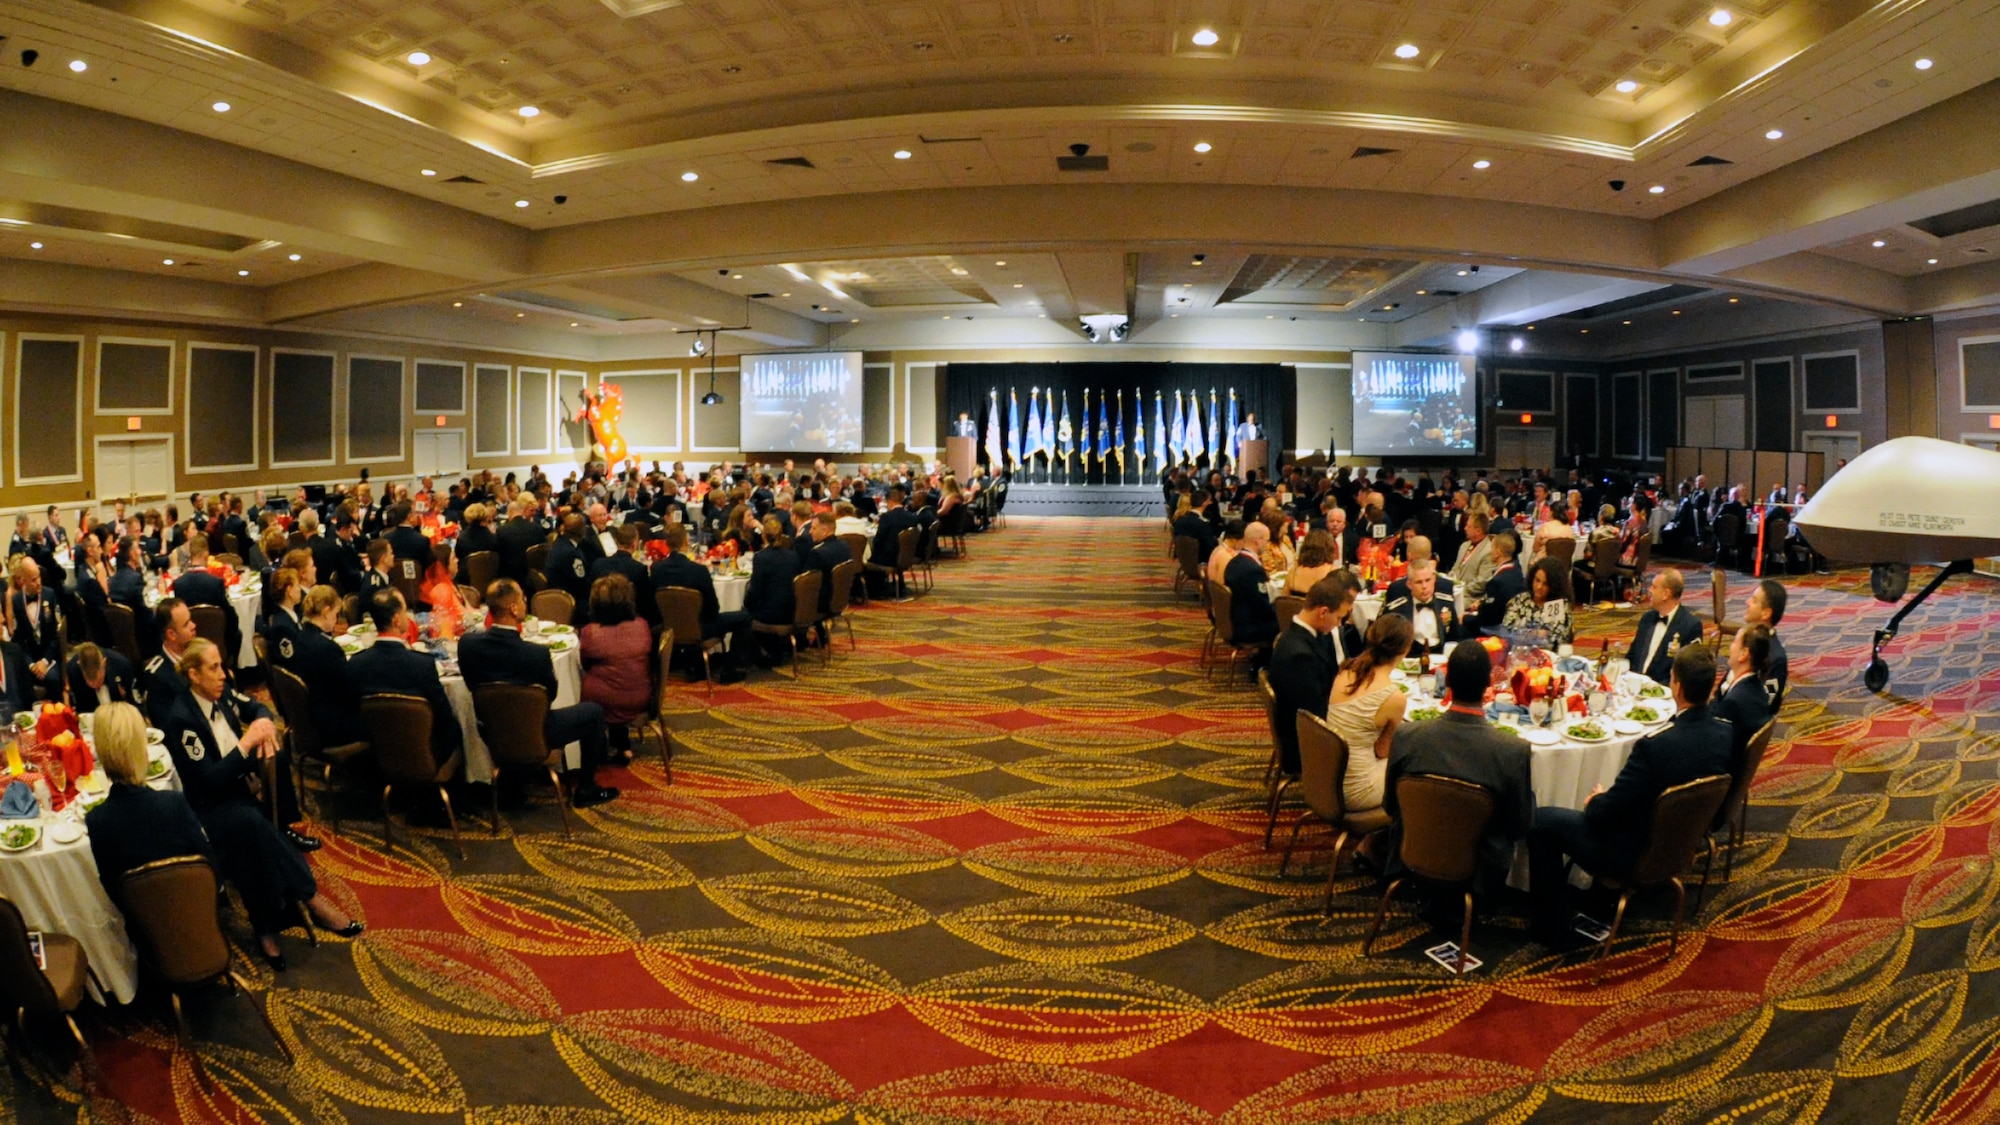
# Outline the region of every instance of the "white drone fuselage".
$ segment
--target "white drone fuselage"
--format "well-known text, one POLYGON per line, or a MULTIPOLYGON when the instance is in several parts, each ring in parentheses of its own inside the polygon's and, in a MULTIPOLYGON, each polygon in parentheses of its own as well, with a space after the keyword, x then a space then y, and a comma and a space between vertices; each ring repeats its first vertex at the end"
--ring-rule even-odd
POLYGON ((1930 438, 1913 436, 1894 439, 1867 450, 1830 477, 1794 519, 1818 554, 1831 558, 1870 564, 1940 564, 2000 554, 2000 453, 1930 438))

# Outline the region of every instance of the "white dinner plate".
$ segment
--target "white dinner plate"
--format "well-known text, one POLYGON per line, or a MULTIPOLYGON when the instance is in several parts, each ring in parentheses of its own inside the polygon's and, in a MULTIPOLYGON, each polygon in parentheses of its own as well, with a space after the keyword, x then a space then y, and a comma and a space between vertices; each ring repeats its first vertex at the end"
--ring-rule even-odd
POLYGON ((1522 728, 1518 731, 1524 739, 1535 745, 1553 745, 1561 742, 1561 737, 1553 731, 1540 728, 1522 728))
POLYGON ((160 746, 164 745, 164 732, 157 728, 147 727, 147 741, 149 745, 160 746))
POLYGON ((1630 719, 1620 719, 1613 722, 1612 728, 1615 733, 1622 735, 1636 735, 1642 733, 1644 729, 1643 724, 1638 721, 1630 719))
POLYGON ((84 834, 83 826, 73 821, 64 820, 51 823, 46 830, 50 839, 59 844, 66 844, 73 843, 82 838, 84 834))

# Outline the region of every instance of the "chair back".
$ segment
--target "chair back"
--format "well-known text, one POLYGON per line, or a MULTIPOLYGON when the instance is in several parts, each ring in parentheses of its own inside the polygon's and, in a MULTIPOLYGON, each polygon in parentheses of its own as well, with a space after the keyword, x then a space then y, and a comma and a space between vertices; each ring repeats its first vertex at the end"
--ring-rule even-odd
POLYGON ((1271 682, 1268 669, 1260 669, 1257 673, 1257 682, 1266 713, 1267 726, 1271 734, 1274 747, 1279 741, 1279 720, 1275 690, 1271 682))
POLYGON ((27 938, 28 928, 16 905, 9 899, 0 896, 0 999, 8 1010, 22 1009, 39 1014, 57 1013, 62 1010, 61 1002, 49 978, 36 963, 27 938))
POLYGON ((280 716, 292 741, 293 754, 320 757, 323 745, 319 732, 311 720, 310 697, 309 689, 302 679, 288 668, 274 665, 270 667, 270 688, 280 716))
POLYGON ((1591 557, 1593 582, 1611 578, 1615 573, 1620 552, 1620 540, 1613 535, 1597 539, 1592 546, 1591 557))
POLYGON ((1742 518, 1732 513, 1720 517, 1715 521, 1713 529, 1720 550, 1734 550, 1740 540, 1742 528, 1742 518))
POLYGON ((1711 585, 1712 621, 1719 626, 1725 621, 1727 593, 1727 572, 1723 567, 1711 567, 1710 577, 1711 585))
POLYGON ((1789 515, 1779 513, 1767 517, 1763 526, 1763 554, 1766 559, 1783 557, 1787 540, 1789 536, 1791 521, 1789 515))
POLYGON ((390 571, 391 584, 402 597, 405 605, 414 616, 425 603, 421 595, 421 583, 422 575, 416 560, 391 558, 390 571))
POLYGON ((136 617, 128 606, 113 603, 106 606, 104 612, 111 647, 126 657, 136 670, 143 664, 136 638, 136 617))
POLYGON ((198 636, 210 641, 223 651, 225 667, 232 666, 235 654, 226 649, 227 617, 223 610, 215 606, 198 605, 189 607, 190 616, 198 636))
POLYGON ((1302 710, 1294 716, 1301 766, 1299 791, 1311 810, 1330 823, 1338 824, 1346 815, 1343 786, 1348 767, 1350 752, 1345 740, 1320 718, 1302 710))
POLYGON ((482 598, 486 589, 498 576, 498 559, 496 551, 484 550, 471 553, 463 560, 459 577, 479 593, 482 598))
POLYGON ((225 532, 216 537, 215 552, 220 555, 238 556, 240 559, 241 545, 239 538, 234 534, 225 532))
POLYGON ((1403 832, 1399 853, 1405 865, 1419 877, 1442 883, 1465 883, 1472 879, 1478 868, 1480 841, 1496 810, 1494 794, 1484 787, 1458 779, 1427 775, 1412 775, 1398 779, 1396 793, 1403 832))
POLYGON ((1292 626, 1294 619, 1304 608, 1306 601, 1305 597, 1293 594, 1285 594, 1273 600, 1273 607, 1281 632, 1292 626))
POLYGON ((544 542, 528 548, 525 552, 525 560, 529 569, 546 572, 551 544, 544 542))
POLYGON ((530 602, 530 614, 538 619, 571 625, 575 610, 575 600, 567 591, 550 588, 536 592, 530 602))
POLYGON ((1731 776, 1716 774, 1676 785, 1662 792, 1654 803, 1648 842, 1636 861, 1630 878, 1633 883, 1642 885, 1666 882, 1690 868, 1696 851, 1702 845, 1732 785, 1731 776))
POLYGON ((650 682, 650 716, 657 719, 666 713, 668 705, 665 688, 669 680, 672 656, 676 641, 676 634, 672 627, 663 629, 655 645, 654 658, 649 662, 650 682))
POLYGON ((1776 719, 1768 721, 1754 733, 1747 742, 1742 760, 1738 765, 1724 800, 1711 824, 1711 832, 1721 827, 1736 815, 1747 802, 1749 792, 1768 750, 1776 719))
POLYGON ((1204 579, 1202 572, 1199 542, 1192 536, 1176 535, 1173 541, 1173 554, 1179 566, 1181 574, 1186 578, 1198 582, 1204 579))
POLYGON ((655 590, 655 597, 664 629, 678 636, 683 644, 698 644, 702 635, 700 617, 703 599, 698 591, 682 587, 662 587, 655 590))
POLYGON ((819 619, 818 610, 819 595, 823 577, 822 573, 815 569, 807 569, 793 577, 792 583, 795 602, 793 629, 809 629, 819 619))
POLYGON ((364 615, 363 600, 359 594, 348 594, 343 600, 343 618, 349 627, 359 625, 364 615))
POLYGON ((1574 563, 1577 539, 1564 537, 1550 540, 1545 545, 1545 557, 1558 560, 1566 564, 1574 563))
POLYGON ((550 704, 548 694, 540 686, 498 683, 473 688, 474 707, 480 729, 496 766, 540 766, 548 761, 551 752, 545 737, 544 727, 550 704))
POLYGON ((438 781, 439 767, 432 745, 434 718, 429 702, 420 696, 384 693, 364 696, 360 704, 361 719, 379 769, 389 784, 428 784, 438 781))
POLYGON ((172 986, 184 986, 212 981, 230 971, 230 948, 222 932, 217 907, 217 876, 205 857, 190 855, 159 860, 125 872, 118 880, 116 900, 146 962, 172 986))
POLYGON ((829 615, 838 616, 844 613, 850 604, 854 582, 862 572, 863 564, 859 559, 851 559, 836 565, 831 572, 832 588, 828 595, 829 615))
POLYGON ((1231 618, 1232 596, 1227 586, 1209 580, 1207 584, 1211 619, 1218 636, 1225 644, 1234 646, 1233 625, 1231 618))
POLYGON ((435 564, 449 570, 453 553, 453 547, 447 542, 434 542, 431 547, 432 559, 435 564))
POLYGON ((291 531, 287 537, 287 550, 310 549, 310 538, 303 531, 291 531))
POLYGON ((919 528, 907 528, 899 533, 897 543, 898 548, 896 570, 909 570, 916 567, 918 559, 918 544, 921 534, 919 528))
POLYGON ((837 536, 849 549, 851 556, 854 560, 865 560, 868 556, 869 541, 867 537, 860 533, 849 532, 837 536))

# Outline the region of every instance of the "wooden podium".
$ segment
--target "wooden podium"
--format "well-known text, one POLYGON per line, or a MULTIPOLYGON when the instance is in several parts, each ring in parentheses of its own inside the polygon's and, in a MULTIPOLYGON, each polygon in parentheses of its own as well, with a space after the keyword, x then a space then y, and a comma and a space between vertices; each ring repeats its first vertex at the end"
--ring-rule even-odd
POLYGON ((969 436, 951 436, 947 438, 946 453, 946 463, 953 475, 962 483, 970 481, 977 463, 978 438, 969 436))
POLYGON ((1268 439, 1254 439, 1240 443, 1237 460, 1237 475, 1240 479, 1246 470, 1254 469, 1259 473, 1260 479, 1269 480, 1270 474, 1268 439))

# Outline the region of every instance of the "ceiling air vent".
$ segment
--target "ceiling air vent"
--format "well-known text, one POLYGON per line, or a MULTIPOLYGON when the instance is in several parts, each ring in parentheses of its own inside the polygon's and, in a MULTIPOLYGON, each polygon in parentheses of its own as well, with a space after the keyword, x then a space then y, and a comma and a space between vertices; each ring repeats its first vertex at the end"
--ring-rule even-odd
POLYGON ((1731 165, 1734 161, 1712 155, 1705 155, 1689 163, 1688 167, 1701 167, 1731 165))
POLYGON ((1355 159, 1393 154, 1399 151, 1395 149, 1363 146, 1355 148, 1350 157, 1355 159))
POLYGON ((768 299, 774 296, 771 292, 758 292, 748 295, 752 299, 768 299))
POLYGON ((485 181, 462 174, 448 178, 442 182, 446 183, 459 184, 483 184, 485 181))
POLYGON ((817 166, 808 158, 804 156, 795 156, 784 158, 769 159, 764 162, 771 165, 809 169, 813 169, 817 166))

